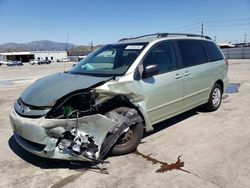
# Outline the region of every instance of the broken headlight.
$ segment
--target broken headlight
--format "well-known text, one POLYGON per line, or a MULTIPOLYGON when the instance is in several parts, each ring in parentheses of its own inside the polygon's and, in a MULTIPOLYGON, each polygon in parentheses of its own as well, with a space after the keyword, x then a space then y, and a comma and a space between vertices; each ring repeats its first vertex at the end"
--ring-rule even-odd
POLYGON ((76 118, 78 114, 73 112, 79 112, 79 115, 85 115, 89 114, 94 111, 93 104, 94 106, 96 96, 95 95, 93 92, 82 92, 84 93, 80 93, 72 94, 61 99, 57 101, 57 102, 50 112, 48 113, 47 118, 60 118, 76 118))

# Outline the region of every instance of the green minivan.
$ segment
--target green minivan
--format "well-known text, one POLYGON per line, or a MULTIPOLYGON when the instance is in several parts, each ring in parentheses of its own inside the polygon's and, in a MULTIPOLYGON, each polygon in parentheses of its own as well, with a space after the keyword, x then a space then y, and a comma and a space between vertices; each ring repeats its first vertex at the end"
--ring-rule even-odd
POLYGON ((113 44, 106 45, 91 53, 68 71, 47 76, 38 80, 24 90, 16 102, 10 114, 10 119, 16 141, 26 150, 36 155, 47 158, 71 160, 86 160, 101 162, 108 154, 119 155, 129 153, 135 150, 142 138, 145 131, 153 130, 153 125, 203 104, 210 112, 218 109, 221 103, 223 93, 228 83, 228 63, 218 47, 209 37, 200 35, 171 33, 158 33, 132 38, 125 38, 113 44))

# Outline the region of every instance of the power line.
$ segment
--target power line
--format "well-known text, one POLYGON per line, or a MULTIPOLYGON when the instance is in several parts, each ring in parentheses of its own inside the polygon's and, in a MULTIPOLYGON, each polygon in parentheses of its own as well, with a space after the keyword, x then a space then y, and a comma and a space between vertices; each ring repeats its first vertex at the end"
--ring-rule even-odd
POLYGON ((215 27, 217 26, 212 26, 206 25, 206 28, 204 29, 209 30, 227 30, 231 29, 236 30, 245 30, 245 29, 250 31, 250 25, 237 25, 239 26, 235 25, 221 26, 215 27))
MULTIPOLYGON (((231 24, 242 24, 242 23, 235 23, 236 22, 243 21, 247 21, 247 22, 243 22, 243 23, 244 24, 248 24, 248 22, 249 21, 250 23, 250 18, 238 18, 240 19, 235 19, 219 20, 212 20, 204 21, 205 24, 216 23, 214 24, 219 23, 217 24, 223 23, 234 22, 231 24)), ((192 28, 195 26, 200 26, 200 22, 195 23, 184 26, 182 26, 172 29, 169 30, 175 31, 192 28)))
POLYGON ((250 21, 250 18, 240 18, 238 19, 234 19, 220 20, 216 20, 204 21, 207 23, 216 23, 231 22, 246 21, 250 21))
POLYGON ((196 27, 201 23, 196 23, 188 25, 180 27, 178 27, 170 30, 175 31, 176 31, 185 29, 195 27, 196 27))
POLYGON ((245 33, 249 31, 250 29, 250 17, 248 18, 226 19, 227 20, 209 20, 197 23, 195 23, 179 27, 176 28, 171 30, 171 31, 176 32, 180 32, 195 33, 203 35, 208 33, 215 36, 215 40, 217 41, 218 36, 218 32, 221 32, 232 33, 236 31, 241 31, 245 33))
POLYGON ((206 26, 211 27, 225 27, 240 26, 250 26, 250 22, 248 23, 244 23, 230 24, 206 24, 206 26))
POLYGON ((191 28, 179 30, 175 30, 175 32, 188 32, 195 31, 200 32, 200 26, 201 25, 197 26, 191 28))
MULTIPOLYGON (((222 22, 222 21, 216 21, 217 22, 217 25, 214 20, 214 24, 206 23, 208 22, 203 22, 203 35, 206 30, 216 29, 217 30, 222 30, 226 28, 228 29, 233 28, 231 29, 236 29, 238 30, 240 28, 244 30, 246 27, 250 26, 250 19, 249 22, 240 22, 236 23, 220 24, 219 22, 222 22), (235 27, 236 26, 238 27, 235 27)), ((201 27, 200 23, 194 23, 196 24, 192 24, 185 26, 174 29, 173 29, 170 31, 177 32, 191 32, 193 31, 198 32, 199 29, 201 34, 201 27)), ((236 19, 239 20, 243 20, 243 19, 236 19)))
POLYGON ((207 28, 205 29, 206 33, 208 31, 218 31, 216 32, 221 31, 233 32, 236 31, 249 31, 249 28, 244 28, 230 27, 231 28, 227 27, 229 28, 207 28))

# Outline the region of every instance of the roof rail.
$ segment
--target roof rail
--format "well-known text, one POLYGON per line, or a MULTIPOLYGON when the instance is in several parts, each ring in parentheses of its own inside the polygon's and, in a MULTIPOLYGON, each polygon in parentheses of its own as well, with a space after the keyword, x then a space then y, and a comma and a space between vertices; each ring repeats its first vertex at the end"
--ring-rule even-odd
POLYGON ((203 35, 194 34, 184 33, 157 33, 153 34, 149 34, 136 37, 127 38, 123 38, 118 41, 118 42, 128 40, 138 39, 141 38, 155 36, 157 38, 161 38, 171 36, 180 36, 195 37, 199 37, 209 39, 211 40, 211 38, 207 36, 203 35))

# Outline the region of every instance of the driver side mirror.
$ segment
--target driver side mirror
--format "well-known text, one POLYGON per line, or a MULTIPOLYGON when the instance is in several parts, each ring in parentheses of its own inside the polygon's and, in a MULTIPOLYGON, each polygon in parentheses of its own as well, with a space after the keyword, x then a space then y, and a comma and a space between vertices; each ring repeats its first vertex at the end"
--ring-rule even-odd
POLYGON ((143 78, 146 78, 151 77, 158 74, 159 72, 158 66, 155 64, 153 65, 149 65, 145 67, 143 74, 143 78))

